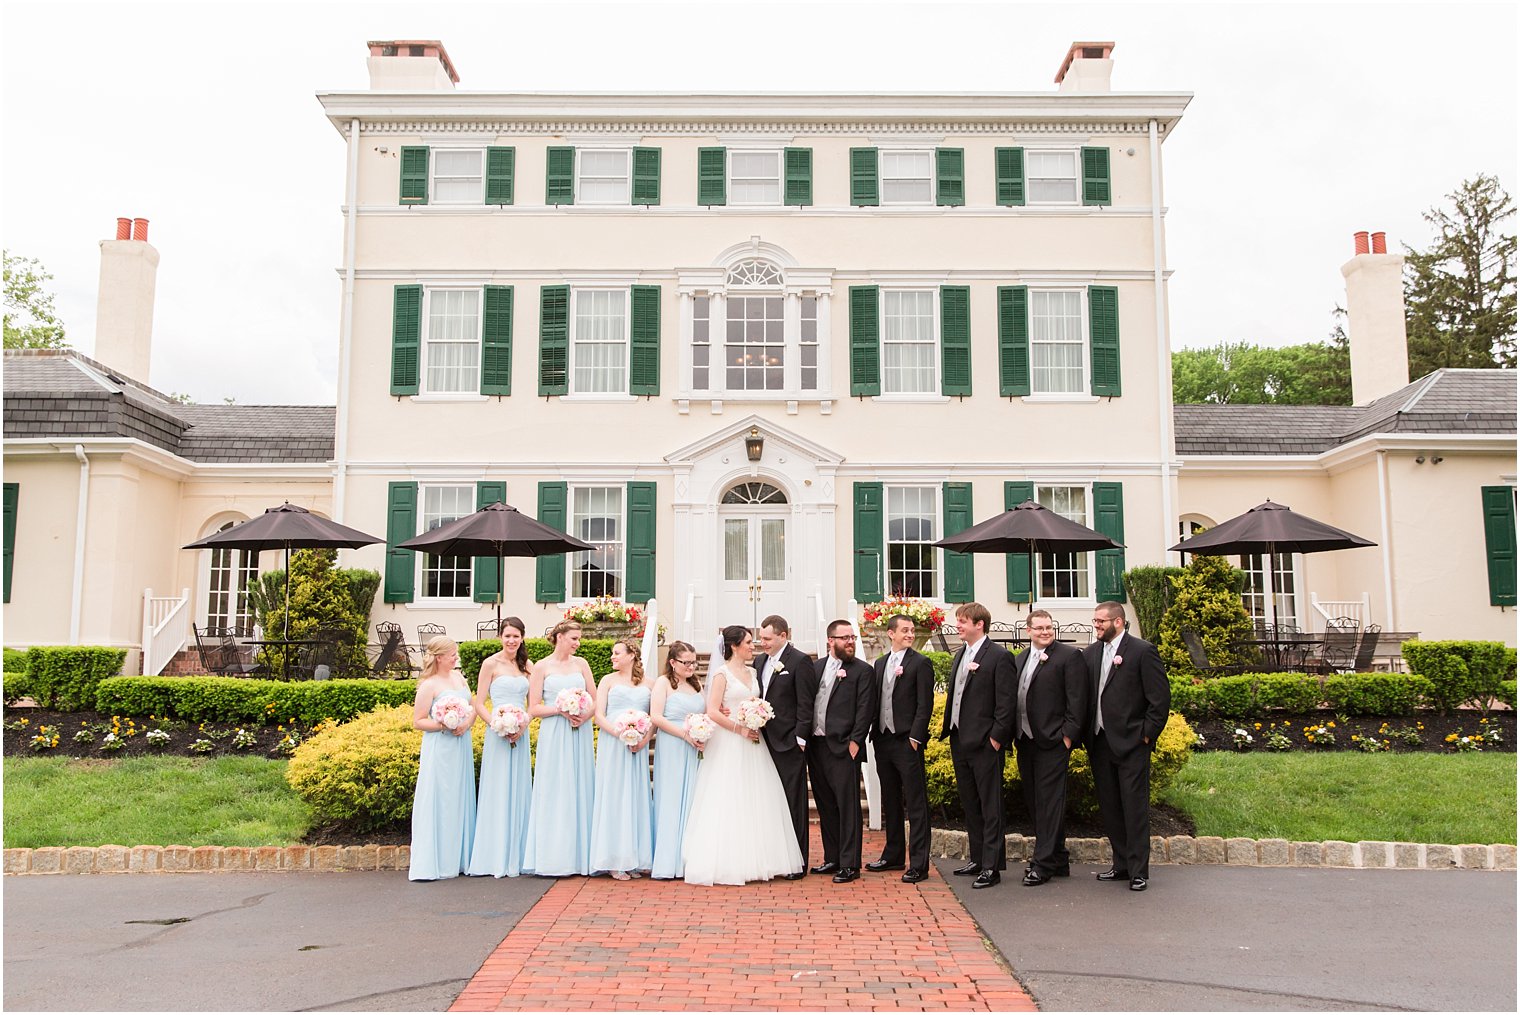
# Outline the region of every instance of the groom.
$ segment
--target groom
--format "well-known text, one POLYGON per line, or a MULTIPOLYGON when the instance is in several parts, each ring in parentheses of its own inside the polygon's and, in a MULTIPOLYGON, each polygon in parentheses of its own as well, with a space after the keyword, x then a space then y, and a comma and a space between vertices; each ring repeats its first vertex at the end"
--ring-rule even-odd
POLYGON ((803 870, 785 876, 789 881, 802 878, 807 867, 809 826, 806 760, 804 750, 809 729, 807 715, 798 710, 798 687, 813 670, 813 660, 790 643, 790 626, 782 616, 774 615, 765 618, 759 630, 758 640, 763 653, 754 660, 761 698, 772 704, 776 718, 762 727, 762 738, 768 749, 785 792, 803 862, 803 870))
POLYGON ((807 717, 811 734, 806 749, 814 799, 818 810, 825 862, 810 869, 814 874, 834 874, 834 883, 849 883, 859 878, 862 851, 861 770, 866 758, 866 740, 877 708, 873 667, 855 656, 856 637, 848 620, 834 620, 827 626, 829 654, 816 662, 814 675, 800 684, 798 699, 799 717, 807 717))

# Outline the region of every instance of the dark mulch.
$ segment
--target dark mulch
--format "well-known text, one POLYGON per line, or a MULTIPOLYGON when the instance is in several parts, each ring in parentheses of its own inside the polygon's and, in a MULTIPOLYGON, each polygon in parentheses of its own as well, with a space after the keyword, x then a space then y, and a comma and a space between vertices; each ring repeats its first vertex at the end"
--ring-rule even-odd
POLYGON ((1423 711, 1414 717, 1387 718, 1348 716, 1337 717, 1331 710, 1285 718, 1274 715, 1248 720, 1203 719, 1189 722, 1193 729, 1204 736, 1204 743, 1194 748, 1199 751, 1239 751, 1276 753, 1267 744, 1267 734, 1274 730, 1287 736, 1292 745, 1289 752, 1362 751, 1361 741, 1389 742, 1388 753, 1451 753, 1453 748, 1446 738, 1484 734, 1483 750, 1487 752, 1515 753, 1516 713, 1508 710, 1491 712, 1484 723, 1482 714, 1464 709, 1447 716, 1423 711), (1311 742, 1304 728, 1325 725, 1335 737, 1332 745, 1316 734, 1316 742, 1311 742), (1234 730, 1243 728, 1253 739, 1244 749, 1234 745, 1234 730), (1412 730, 1414 735, 1408 741, 1399 733, 1412 730))
POLYGON ((263 726, 209 722, 199 723, 138 717, 116 717, 92 711, 58 712, 39 708, 9 707, 4 712, 3 756, 57 756, 79 758, 117 758, 149 755, 162 756, 208 757, 238 755, 280 759, 288 755, 277 745, 292 730, 304 738, 311 728, 299 722, 263 726), (33 742, 45 726, 57 730, 57 746, 38 751, 33 742), (114 722, 121 748, 113 751, 102 750, 114 722), (160 729, 170 737, 162 746, 153 746, 146 733, 160 729), (190 745, 197 740, 209 741, 213 748, 206 752, 191 751, 190 745), (239 728, 254 741, 246 746, 233 746, 239 728), (94 739, 85 742, 74 739, 83 729, 94 739))

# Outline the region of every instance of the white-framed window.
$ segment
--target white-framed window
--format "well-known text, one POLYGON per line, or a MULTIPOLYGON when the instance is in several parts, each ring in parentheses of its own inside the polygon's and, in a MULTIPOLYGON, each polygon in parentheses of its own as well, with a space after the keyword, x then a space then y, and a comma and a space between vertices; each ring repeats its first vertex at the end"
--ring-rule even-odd
POLYGON ((457 149, 433 148, 430 160, 431 186, 430 202, 440 204, 481 204, 484 199, 484 167, 485 153, 483 149, 457 149))
POLYGON ((1077 204, 1080 196, 1079 162, 1077 150, 1033 150, 1026 150, 1025 162, 1027 199, 1029 204, 1077 204))
POLYGON ((576 204, 631 204, 631 151, 624 149, 588 149, 576 148, 576 204))
POLYGON ((932 544, 939 538, 939 486, 888 486, 884 488, 885 498, 886 590, 889 595, 933 599, 940 595, 939 552, 932 544))
POLYGON ((819 345, 818 298, 815 294, 800 296, 800 334, 799 338, 800 368, 800 388, 804 391, 817 391, 819 386, 819 361, 820 349, 819 345))
POLYGON ((784 299, 780 294, 748 295, 731 294, 726 298, 725 385, 728 391, 780 391, 784 389, 784 359, 786 350, 783 310, 784 299))
POLYGON ((428 289, 423 359, 423 391, 429 394, 465 394, 478 392, 481 346, 481 291, 477 289, 428 289))
POLYGON ((569 594, 571 599, 605 596, 622 597, 624 588, 625 561, 624 486, 578 486, 571 488, 571 534, 595 546, 593 550, 581 551, 571 555, 568 564, 570 569, 569 594))
POLYGON ((574 289, 571 304, 571 366, 570 389, 572 394, 627 393, 629 388, 628 290, 574 289))
MULTIPOLYGON (((439 556, 423 552, 419 554, 420 580, 420 600, 449 600, 466 599, 470 596, 473 571, 473 558, 465 556, 439 556)), ((420 486, 421 518, 421 531, 425 533, 474 512, 475 488, 472 483, 458 484, 429 484, 420 486)))
MULTIPOLYGON (((1275 618, 1277 623, 1297 623, 1298 603, 1294 554, 1289 552, 1273 553, 1273 583, 1275 618)), ((1266 622, 1267 584, 1265 570, 1266 554, 1240 555, 1240 565, 1246 574, 1242 594, 1243 604, 1254 622, 1266 622)))
POLYGON ((781 205, 783 191, 783 164, 781 151, 754 151, 730 149, 728 153, 728 203, 739 205, 781 205))
POLYGON ((935 290, 882 290, 882 394, 937 394, 939 390, 939 366, 938 323, 935 290))
POLYGON ((879 152, 879 170, 881 190, 881 204, 886 205, 909 204, 932 204, 934 199, 934 162, 935 154, 932 150, 886 151, 879 152))
MULTIPOLYGON (((227 632, 240 637, 251 637, 255 620, 248 596, 248 589, 258 581, 258 552, 222 548, 209 551, 208 595, 205 627, 213 633, 227 632)), ((238 523, 229 521, 217 530, 224 531, 238 523)))
MULTIPOLYGON (((1040 599, 1091 600, 1094 584, 1092 552, 1058 552, 1039 554, 1040 599)), ((1090 487, 1086 486, 1036 486, 1036 500, 1042 506, 1084 526, 1092 527, 1090 487)))
POLYGON ((691 329, 689 390, 694 393, 729 394, 739 398, 785 399, 818 392, 824 381, 823 346, 826 337, 821 298, 817 291, 789 287, 781 268, 764 257, 751 257, 738 261, 728 269, 722 287, 695 291, 687 303, 691 329))
POLYGON ((1077 290, 1030 290, 1030 347, 1031 391, 1035 394, 1078 394, 1087 392, 1086 366, 1088 347, 1083 319, 1083 294, 1077 290))
POLYGON ((710 318, 711 308, 711 298, 706 293, 693 296, 692 305, 693 320, 692 335, 692 389, 699 391, 705 391, 709 388, 711 344, 710 318))

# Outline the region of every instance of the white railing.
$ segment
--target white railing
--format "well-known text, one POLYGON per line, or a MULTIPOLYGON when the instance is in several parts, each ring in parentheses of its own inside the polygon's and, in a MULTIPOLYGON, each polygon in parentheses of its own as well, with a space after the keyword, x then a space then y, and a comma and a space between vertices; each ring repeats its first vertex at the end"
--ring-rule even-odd
POLYGON ((183 589, 179 597, 155 597, 151 588, 144 590, 142 641, 142 674, 152 676, 159 675, 171 660, 189 641, 191 617, 189 588, 183 589))
POLYGON ((1317 626, 1320 631, 1325 630, 1328 620, 1340 617, 1349 617, 1357 622, 1358 628, 1365 627, 1370 620, 1370 595, 1364 592, 1359 600, 1322 600, 1315 594, 1310 594, 1310 604, 1319 616, 1317 626))
POLYGON ((826 628, 827 620, 824 609, 824 601, 821 585, 816 585, 812 594, 815 611, 815 626, 817 633, 817 648, 816 653, 819 658, 823 657, 827 651, 826 636, 826 628))
MULTIPOLYGON (((879 830, 883 827, 882 796, 881 786, 876 767, 876 757, 874 752, 867 751, 867 759, 863 767, 863 773, 866 791, 868 817, 867 824, 870 829, 879 830)), ((849 600, 845 616, 856 639, 857 652, 861 653, 860 658, 865 659, 865 649, 862 639, 862 634, 858 620, 860 606, 854 598, 849 600)))

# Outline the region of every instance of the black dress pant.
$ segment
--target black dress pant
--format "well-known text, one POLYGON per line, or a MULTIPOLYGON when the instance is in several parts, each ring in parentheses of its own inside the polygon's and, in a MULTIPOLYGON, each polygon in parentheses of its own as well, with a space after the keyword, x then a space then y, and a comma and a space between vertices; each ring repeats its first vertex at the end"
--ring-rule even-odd
POLYGON ((771 749, 771 756, 783 787, 804 865, 806 869, 809 851, 809 821, 806 753, 794 744, 791 750, 779 752, 771 749))
POLYGON ((1065 810, 1067 778, 1070 751, 1059 743, 1053 747, 1040 747, 1032 738, 1016 737, 1015 748, 1026 807, 1034 824, 1036 843, 1029 867, 1046 876, 1053 876, 1055 871, 1069 866, 1069 854, 1066 847, 1065 828, 1065 810))
POLYGON ((1124 755, 1115 755, 1104 732, 1097 732, 1091 739, 1089 750, 1096 792, 1104 827, 1112 848, 1114 868, 1126 872, 1131 877, 1148 878, 1150 851, 1150 811, 1149 792, 1151 759, 1149 745, 1142 745, 1124 755))
POLYGON ((885 734, 873 740, 877 771, 881 787, 886 844, 880 860, 893 865, 903 863, 912 870, 928 871, 930 838, 925 765, 922 750, 913 749, 906 734, 885 734), (909 826, 908 835, 904 835, 905 817, 909 826))
POLYGON ((814 736, 809 739, 807 765, 815 803, 818 810, 824 861, 837 863, 841 868, 860 869, 862 850, 861 767, 863 761, 835 755, 830 749, 825 738, 814 736))
POLYGON ((983 870, 1005 870, 1007 865, 1002 786, 1003 780, 1004 752, 993 748, 985 739, 975 743, 962 742, 958 731, 952 730, 950 737, 951 750, 959 797, 965 814, 970 858, 983 870))

